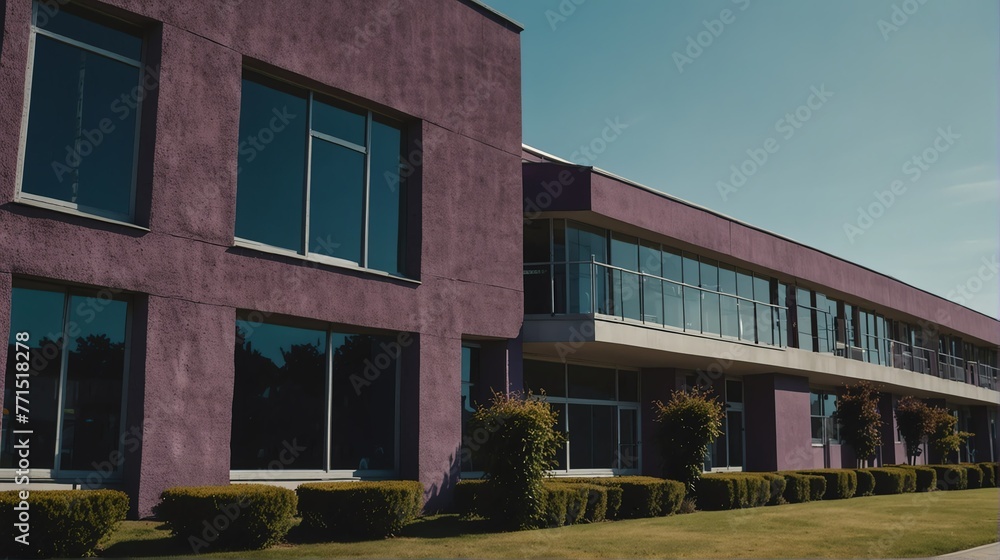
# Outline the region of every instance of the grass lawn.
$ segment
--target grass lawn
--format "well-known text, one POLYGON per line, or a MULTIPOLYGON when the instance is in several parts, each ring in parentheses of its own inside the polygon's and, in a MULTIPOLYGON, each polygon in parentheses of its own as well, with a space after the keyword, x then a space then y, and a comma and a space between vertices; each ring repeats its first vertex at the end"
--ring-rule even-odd
MULTIPOLYGON (((251 558, 349 557, 452 558, 461 557, 500 558, 555 557, 568 558, 635 558, 642 557, 695 558, 804 558, 837 557, 841 558, 934 556, 998 541, 999 490, 993 489, 880 496, 730 511, 706 512, 661 518, 633 520, 510 533, 485 533, 480 523, 460 520, 454 515, 426 517, 406 528, 401 536, 388 540, 347 543, 288 544, 261 551, 212 554, 206 556, 251 558)), ((186 554, 191 551, 171 540, 158 522, 125 522, 101 555, 140 557, 186 554)))

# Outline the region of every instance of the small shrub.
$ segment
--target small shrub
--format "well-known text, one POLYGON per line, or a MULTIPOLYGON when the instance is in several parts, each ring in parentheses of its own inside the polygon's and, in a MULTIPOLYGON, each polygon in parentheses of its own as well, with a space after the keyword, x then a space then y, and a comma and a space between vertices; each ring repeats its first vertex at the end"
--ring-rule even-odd
POLYGON ((559 413, 541 397, 530 395, 494 393, 490 407, 481 406, 473 415, 471 426, 473 430, 483 428, 490 434, 477 453, 481 457, 491 495, 495 498, 489 501, 489 509, 483 513, 495 523, 506 529, 523 529, 536 527, 545 522, 547 517, 543 480, 548 472, 555 464, 555 457, 565 438, 556 428, 559 413))
POLYGON ((423 485, 416 481, 367 481, 363 482, 331 482, 302 484, 296 490, 298 497, 303 529, 307 532, 319 536, 327 537, 376 539, 391 536, 419 515, 423 502, 423 485))
POLYGON ((760 473, 768 482, 770 486, 770 495, 766 505, 779 505, 786 502, 783 496, 787 483, 785 478, 783 475, 776 473, 760 473))
POLYGON ((907 469, 888 467, 881 468, 871 468, 866 470, 874 476, 875 482, 875 486, 874 491, 876 495, 881 495, 900 494, 907 490, 907 480, 906 475, 910 473, 914 490, 916 480, 915 473, 907 469))
POLYGON ((846 499, 853 497, 857 489, 857 475, 853 469, 817 469, 798 472, 811 475, 822 476, 826 481, 826 488, 823 496, 823 500, 846 499))
POLYGON ((683 503, 686 493, 686 488, 684 484, 678 481, 672 480, 665 480, 662 494, 662 498, 660 514, 662 516, 672 515, 678 513, 683 503))
POLYGON ((857 488, 855 494, 856 497, 869 496, 873 495, 875 491, 875 479, 872 473, 867 469, 856 469, 855 471, 857 478, 857 488))
POLYGON ((691 497, 685 497, 682 503, 680 508, 677 513, 680 514, 688 514, 693 513, 697 511, 697 504, 695 499, 691 497))
POLYGON ((464 517, 476 517, 482 515, 480 509, 485 507, 483 503, 489 499, 486 496, 487 485, 484 480, 478 479, 469 479, 465 480, 461 480, 456 484, 454 492, 454 504, 453 508, 455 512, 464 517))
POLYGON ((777 474, 782 475, 786 483, 783 493, 783 499, 788 503, 802 503, 810 501, 810 479, 813 475, 805 475, 789 472, 782 472, 777 474))
POLYGON ((565 487, 574 490, 580 495, 582 502, 582 508, 578 515, 575 509, 578 505, 575 498, 567 498, 567 509, 566 524, 573 524, 581 522, 600 522, 606 520, 608 497, 608 488, 597 484, 547 482, 544 487, 548 490, 555 486, 565 487))
POLYGON ((5 529, 5 535, 0 541, 0 557, 38 558, 53 557, 81 557, 93 555, 101 541, 107 537, 126 516, 129 502, 127 494, 113 490, 31 490, 27 500, 30 504, 29 537, 27 547, 13 540, 19 533, 14 526, 19 522, 16 508, 21 501, 18 491, 0 491, 0 522, 5 529))
POLYGON ((983 478, 982 485, 984 488, 991 487, 996 487, 997 485, 995 465, 994 463, 987 463, 978 463, 978 467, 983 471, 983 478))
POLYGON ((607 493, 607 502, 606 519, 617 519, 622 503, 623 491, 619 484, 614 481, 633 478, 649 478, 647 477, 597 477, 593 478, 575 477, 559 477, 549 479, 548 482, 552 482, 566 484, 583 484, 596 485, 605 489, 607 493))
POLYGON ((937 476, 936 472, 933 468, 922 466, 898 465, 897 467, 912 471, 914 472, 916 478, 915 483, 915 491, 920 492, 928 492, 936 488, 936 484, 937 476))
POLYGON ((940 490, 962 490, 968 487, 968 470, 955 465, 927 465, 936 471, 937 479, 937 488, 940 490))
POLYGON ((189 545, 197 553, 204 549, 219 550, 250 550, 266 548, 282 541, 292 525, 297 502, 295 493, 288 489, 262 484, 176 487, 165 490, 156 509, 156 516, 165 521, 174 537, 189 545))
POLYGON ((826 480, 824 477, 816 475, 809 475, 810 497, 810 501, 817 501, 822 500, 826 493, 826 480))
POLYGON ((543 488, 543 497, 544 509, 543 526, 548 527, 560 527, 566 524, 568 507, 568 503, 571 497, 578 495, 577 490, 569 485, 545 485, 543 488))
POLYGON ((963 464, 959 465, 967 470, 967 488, 972 489, 983 488, 983 471, 977 464, 963 464))
POLYGON ((707 390, 702 390, 696 387, 689 391, 677 390, 672 393, 667 403, 654 401, 655 414, 654 421, 659 424, 658 438, 667 476, 671 479, 678 480, 685 484, 687 491, 693 491, 697 481, 701 476, 702 468, 709 445, 718 437, 722 435, 722 426, 724 417, 723 404, 707 390))
POLYGON ((664 480, 659 478, 638 476, 630 476, 628 477, 615 477, 607 480, 614 481, 609 483, 618 486, 622 491, 622 501, 617 515, 617 519, 628 519, 654 517, 659 516, 662 506, 662 495, 664 491, 664 480))
POLYGON ((700 509, 711 510, 744 508, 759 507, 767 504, 771 499, 771 482, 760 473, 713 473, 702 476, 696 486, 697 504, 700 509))

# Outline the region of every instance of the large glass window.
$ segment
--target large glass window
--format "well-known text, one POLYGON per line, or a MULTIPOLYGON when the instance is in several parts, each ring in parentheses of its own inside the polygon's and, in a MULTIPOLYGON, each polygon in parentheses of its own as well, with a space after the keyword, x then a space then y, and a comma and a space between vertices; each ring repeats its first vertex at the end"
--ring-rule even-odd
POLYGON ((839 425, 833 417, 836 410, 837 399, 835 394, 824 391, 812 391, 810 395, 811 411, 811 426, 813 443, 839 443, 839 425))
POLYGON ((593 470, 633 471, 639 468, 639 412, 638 407, 639 381, 637 372, 571 364, 524 360, 524 388, 537 394, 544 389, 549 401, 559 413, 559 428, 567 433, 567 444, 557 457, 557 470, 593 470))
POLYGON ((231 455, 231 469, 255 471, 295 470, 355 472, 360 471, 392 471, 396 470, 397 404, 398 369, 401 353, 409 338, 404 334, 394 337, 339 332, 248 321, 242 318, 237 323, 231 455), (290 460, 281 451, 296 449, 290 460))
POLYGON ((486 387, 481 384, 480 347, 472 344, 463 344, 462 351, 461 377, 462 381, 461 405, 462 409, 462 441, 460 457, 461 463, 461 472, 472 472, 482 470, 475 460, 474 450, 478 448, 478 443, 474 441, 470 426, 470 422, 478 406, 488 404, 489 394, 486 387))
POLYGON ((117 20, 81 9, 71 4, 63 6, 54 14, 43 11, 35 2, 32 26, 34 51, 32 56, 27 130, 19 197, 109 218, 131 222, 134 211, 139 113, 144 92, 142 66, 143 40, 138 30, 117 20))
POLYGON ((93 470, 97 464, 110 464, 119 470, 123 435, 124 391, 127 375, 126 356, 129 306, 127 300, 109 290, 98 292, 66 290, 29 285, 15 287, 13 292, 2 423, 3 431, 0 447, 0 467, 9 468, 15 465, 13 429, 31 429, 31 467, 52 470, 54 479, 63 473, 93 470), (26 391, 19 396, 29 399, 20 403, 28 409, 29 422, 25 424, 13 423, 19 390, 26 391), (30 365, 27 372, 18 371, 18 363, 25 363, 26 356, 30 365), (18 340, 17 333, 28 333, 28 341, 18 340))
POLYGON ((403 137, 400 125, 366 111, 261 76, 247 75, 243 81, 240 127, 236 238, 337 263, 350 263, 400 276, 405 275, 406 185, 401 168, 403 137))

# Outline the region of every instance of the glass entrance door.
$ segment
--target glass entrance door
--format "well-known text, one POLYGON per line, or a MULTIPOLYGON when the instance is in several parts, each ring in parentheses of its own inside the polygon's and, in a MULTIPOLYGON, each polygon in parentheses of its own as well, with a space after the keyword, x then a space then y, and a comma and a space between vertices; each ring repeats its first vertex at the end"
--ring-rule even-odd
POLYGON ((638 407, 624 406, 619 405, 619 441, 618 452, 615 463, 615 468, 619 470, 634 470, 639 469, 639 420, 638 407))
POLYGON ((710 448, 706 467, 717 470, 742 470, 744 466, 745 455, 744 444, 744 418, 743 385, 741 380, 725 380, 725 401, 723 425, 723 433, 710 448))

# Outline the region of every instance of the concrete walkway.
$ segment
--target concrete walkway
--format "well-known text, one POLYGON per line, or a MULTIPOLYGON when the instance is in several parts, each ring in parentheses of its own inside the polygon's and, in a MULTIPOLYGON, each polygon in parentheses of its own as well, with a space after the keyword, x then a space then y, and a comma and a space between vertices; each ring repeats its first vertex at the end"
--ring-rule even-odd
POLYGON ((1000 559, 1000 542, 943 555, 936 558, 947 558, 967 560, 995 560, 1000 559))

